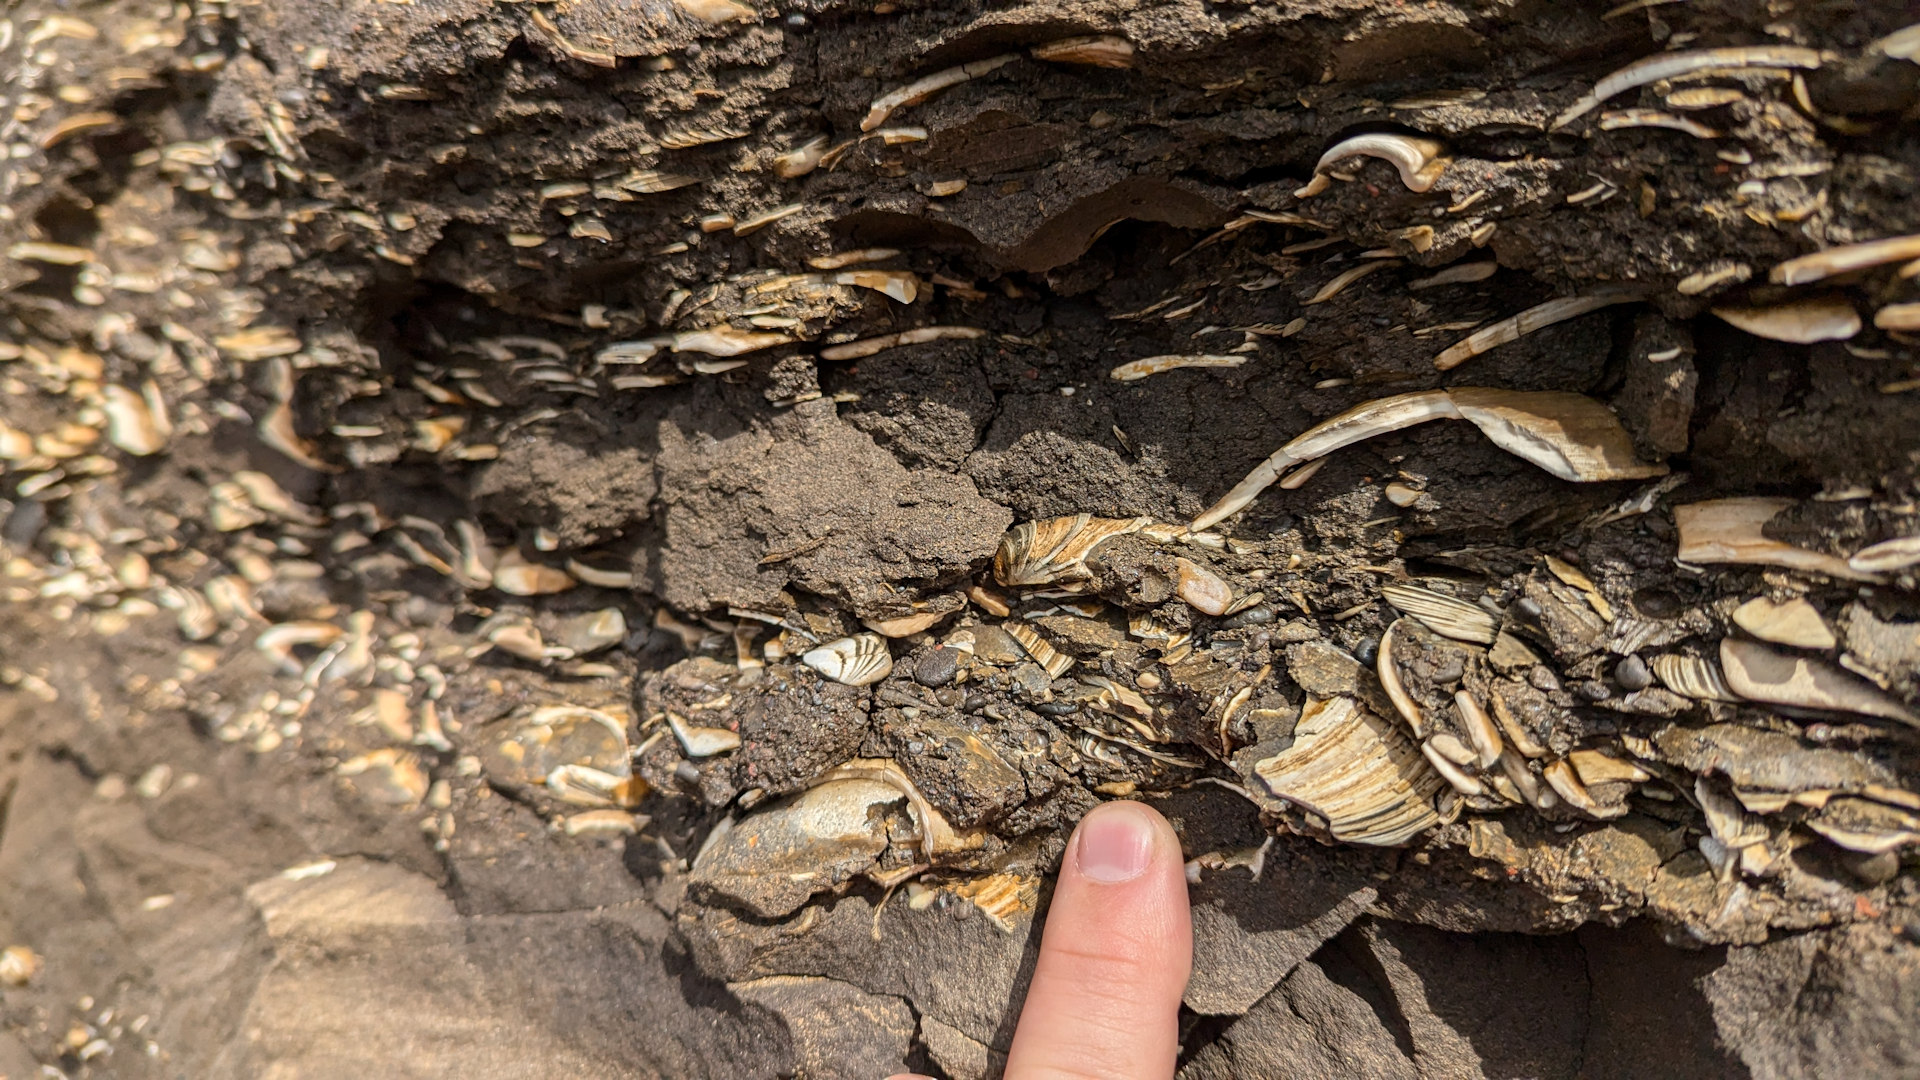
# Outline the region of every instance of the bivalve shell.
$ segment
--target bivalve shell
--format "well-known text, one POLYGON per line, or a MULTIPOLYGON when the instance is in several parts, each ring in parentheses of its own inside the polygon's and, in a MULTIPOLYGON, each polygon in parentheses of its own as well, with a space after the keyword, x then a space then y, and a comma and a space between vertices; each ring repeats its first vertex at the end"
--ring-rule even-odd
POLYGON ((1390 584, 1382 587, 1382 595, 1398 610, 1414 617, 1441 636, 1490 646, 1496 638, 1496 622, 1493 615, 1476 605, 1417 586, 1401 584, 1390 584))
POLYGON ((1698 700, 1736 702, 1743 700, 1728 685, 1718 666, 1706 659, 1675 654, 1656 656, 1651 663, 1652 670, 1662 684, 1675 693, 1698 700))
POLYGON ((886 678, 892 672, 893 660, 885 640, 876 634, 865 633, 839 639, 803 653, 801 662, 833 681, 852 686, 866 686, 886 678))
POLYGON ((1862 329, 1862 322, 1855 308, 1841 296, 1811 298, 1767 307, 1714 307, 1713 313, 1726 322, 1752 335, 1782 342, 1808 344, 1822 341, 1850 339, 1862 329))
POLYGON ((1865 680, 1819 660, 1780 652, 1764 645, 1728 637, 1721 642, 1720 659, 1729 686, 1744 699, 1776 705, 1853 713, 1898 721, 1920 727, 1920 714, 1865 680))
POLYGON ((1002 538, 994 559, 994 576, 1000 584, 1008 586, 1037 586, 1084 581, 1092 577, 1084 562, 1094 548, 1104 540, 1138 531, 1152 522, 1150 518, 1107 519, 1081 515, 1020 523, 1002 538))
POLYGON ((1309 698, 1294 731, 1294 742, 1288 749, 1255 764, 1253 771, 1272 794, 1324 818, 1333 837, 1344 842, 1384 846, 1403 845, 1421 832, 1440 823, 1433 801, 1446 784, 1424 755, 1393 723, 1374 714, 1349 697, 1309 698))
POLYGON ((1732 619, 1735 624, 1755 637, 1765 641, 1809 649, 1821 650, 1834 648, 1838 643, 1835 635, 1811 603, 1801 597, 1779 604, 1764 597, 1756 597, 1743 604, 1733 612, 1732 619))
POLYGON ((1893 573, 1920 564, 1920 536, 1906 536, 1871 545, 1858 551, 1847 560, 1848 566, 1857 571, 1872 573, 1893 573))

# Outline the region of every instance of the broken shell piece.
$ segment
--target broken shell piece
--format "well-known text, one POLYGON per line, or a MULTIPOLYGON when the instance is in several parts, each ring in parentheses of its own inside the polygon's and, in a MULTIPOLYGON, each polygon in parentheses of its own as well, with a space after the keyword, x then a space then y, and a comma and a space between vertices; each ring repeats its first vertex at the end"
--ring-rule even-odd
POLYGON ((1110 378, 1119 381, 1134 381, 1165 372, 1182 368, 1234 368, 1244 365, 1249 358, 1243 355, 1161 355, 1136 360, 1121 364, 1110 371, 1110 378))
POLYGON ((615 780, 631 775, 625 728, 621 720, 601 710, 570 704, 535 707, 513 730, 509 737, 483 745, 482 752, 486 771, 493 779, 518 784, 544 784, 554 770, 564 765, 586 766, 613 776, 615 780))
POLYGON ((684 332, 673 335, 671 346, 674 352, 696 352, 714 356, 729 357, 780 345, 791 343, 794 339, 784 334, 735 330, 729 326, 722 325, 701 330, 684 332))
POLYGON ((1004 629, 1050 677, 1057 679, 1065 675, 1071 668, 1074 662, 1072 656, 1058 651, 1036 631, 1018 621, 1010 621, 1002 625, 1004 629))
POLYGON ((1069 38, 1034 46, 1029 51, 1034 58, 1044 61, 1082 64, 1115 69, 1131 68, 1135 49, 1127 39, 1112 35, 1098 35, 1069 38))
POLYGON ((1416 618, 1435 632, 1449 638, 1481 644, 1492 644, 1496 635, 1496 621, 1493 615, 1477 605, 1419 587, 1397 583, 1383 586, 1381 591, 1384 598, 1397 609, 1416 618))
POLYGON ((585 765, 569 764, 555 768, 546 778, 545 785, 551 794, 567 804, 594 807, 631 807, 639 805, 649 789, 644 779, 627 775, 618 775, 585 765))
POLYGON ((674 6, 689 16, 711 24, 720 24, 730 21, 756 18, 756 13, 753 8, 730 0, 674 0, 674 6))
POLYGON ((1018 54, 1008 53, 942 70, 920 78, 887 93, 874 100, 861 124, 862 131, 871 131, 885 122, 894 110, 921 102, 940 91, 988 73, 1019 58, 1018 54))
POLYGON ((614 646, 625 640, 628 630, 623 613, 617 608, 607 608, 589 612, 566 619, 556 634, 557 641, 575 656, 585 656, 614 646))
POLYGON ((1414 291, 1454 284, 1472 283, 1486 280, 1495 274, 1499 268, 1497 260, 1484 260, 1476 262, 1462 263, 1447 267, 1430 276, 1414 280, 1406 284, 1409 290, 1414 291))
POLYGON ((947 339, 975 339, 984 336, 985 331, 973 327, 951 326, 930 326, 869 338, 823 348, 820 354, 822 359, 832 361, 861 358, 900 346, 947 339))
POLYGON ((1920 714, 1867 681, 1819 660, 1780 652, 1761 644, 1727 637, 1720 644, 1721 667, 1732 690, 1747 700, 1784 706, 1867 715, 1920 726, 1920 714))
POLYGON ((172 430, 162 400, 153 382, 147 381, 144 396, 122 386, 110 384, 102 388, 102 409, 108 420, 108 440, 118 449, 137 456, 151 455, 163 448, 172 430))
POLYGON ((1443 371, 1450 370, 1467 360, 1541 329, 1613 305, 1639 301, 1638 293, 1611 291, 1582 296, 1555 298, 1480 329, 1437 355, 1434 361, 1435 369, 1443 371))
POLYGON ((1448 163, 1441 156, 1445 147, 1435 140, 1393 133, 1367 133, 1343 140, 1327 150, 1316 164, 1314 175, 1308 184, 1293 192, 1297 198, 1309 198, 1324 191, 1332 184, 1328 173, 1335 164, 1352 157, 1367 156, 1387 161, 1395 166, 1405 187, 1416 194, 1429 191, 1448 163))
POLYGON ((899 256, 900 250, 891 248, 876 247, 872 248, 858 249, 818 256, 810 257, 806 260, 809 266, 821 270, 833 270, 860 263, 881 261, 899 256))
POLYGON ((1654 658, 1651 663, 1652 670, 1661 683, 1673 692, 1696 700, 1738 702, 1743 700, 1727 683, 1718 666, 1708 659, 1674 654, 1666 654, 1654 658))
POLYGON ((737 732, 725 728, 692 726, 683 718, 670 710, 665 713, 667 721, 675 737, 689 758, 701 758, 728 752, 740 748, 741 739, 737 732))
POLYGON ((1640 783, 1651 779, 1651 775, 1630 761, 1623 760, 1593 749, 1580 749, 1568 753, 1567 759, 1582 782, 1590 786, 1610 782, 1640 783))
POLYGON ((1224 615, 1232 602, 1232 589, 1226 582, 1205 568, 1185 558, 1176 558, 1177 579, 1176 595, 1189 605, 1207 615, 1218 617, 1224 615))
POLYGON ((521 559, 516 552, 509 552, 493 570, 491 586, 511 595, 522 596, 548 595, 572 589, 576 583, 565 571, 521 559))
POLYGON ((694 888, 716 892, 769 919, 793 913, 813 894, 834 889, 869 869, 889 845, 885 807, 902 800, 902 792, 886 781, 849 776, 820 783, 785 804, 750 814, 738 822, 723 822, 702 846, 691 867, 689 882, 694 888))
POLYGON ((1554 792, 1564 801, 1592 817, 1604 820, 1623 816, 1629 809, 1624 802, 1610 806, 1603 805, 1593 798, 1569 762, 1565 760, 1557 760, 1547 763, 1543 768, 1543 775, 1554 792))
POLYGON ((1734 263, 1690 274, 1675 285, 1677 293, 1690 296, 1702 294, 1724 284, 1737 284, 1750 280, 1752 270, 1746 263, 1734 263))
POLYGON ((1599 80, 1591 91, 1579 99, 1554 121, 1549 130, 1559 130, 1612 97, 1629 90, 1707 69, 1755 67, 1816 69, 1821 65, 1821 54, 1815 49, 1790 46, 1735 46, 1657 54, 1624 67, 1599 80))
POLYGON ((263 632, 255 639, 254 648, 277 659, 282 672, 286 674, 298 674, 304 667, 293 658, 293 650, 298 647, 324 648, 340 640, 344 633, 341 628, 330 623, 318 621, 297 621, 274 625, 263 632))
POLYGON ((429 787, 429 778, 412 752, 387 747, 342 762, 335 770, 338 775, 348 778, 356 790, 370 802, 383 806, 408 807, 417 805, 425 796, 429 787))
POLYGON ((1674 507, 1674 518, 1680 535, 1676 558, 1683 562, 1698 564, 1751 564, 1779 566, 1858 581, 1879 582, 1878 575, 1850 566, 1847 560, 1767 538, 1763 531, 1766 523, 1794 502, 1783 498, 1748 497, 1713 500, 1674 507))
POLYGON ((1732 619, 1735 624, 1761 640, 1803 648, 1821 650, 1835 648, 1838 640, 1815 608, 1805 598, 1796 598, 1784 603, 1776 603, 1764 597, 1756 597, 1743 604, 1733 612, 1732 619))
POLYGON ((922 852, 928 862, 981 849, 986 844, 986 833, 976 829, 957 830, 924 797, 899 765, 889 759, 865 759, 855 758, 830 771, 821 778, 822 784, 848 778, 872 780, 887 784, 906 796, 915 821, 919 825, 922 852))
POLYGON ((1920 843, 1920 814, 1867 799, 1842 796, 1831 800, 1806 820, 1807 826, 1836 845, 1855 851, 1876 854, 1920 843))
POLYGON ((783 178, 795 178, 806 174, 818 166, 826 151, 829 141, 827 136, 821 135, 788 152, 776 156, 774 160, 774 173, 783 178))
POLYGON ((1462 795, 1470 797, 1477 797, 1486 795, 1486 787, 1476 778, 1467 773, 1436 746, 1436 740, 1443 737, 1437 735, 1421 744, 1422 753, 1434 770, 1462 795))
POLYGON ((1308 698, 1294 731, 1291 747, 1254 765, 1253 771, 1272 794, 1324 819, 1333 838, 1346 842, 1385 846, 1403 845, 1421 832, 1440 823, 1433 800, 1447 783, 1396 726, 1370 712, 1350 697, 1308 698))
POLYGON ((917 612, 910 615, 887 619, 868 619, 862 621, 868 628, 885 637, 892 638, 904 638, 929 629, 955 612, 954 610, 917 612))
POLYGON ((1838 295, 1805 299, 1767 307, 1715 307, 1712 314, 1754 336, 1791 343, 1806 344, 1822 341, 1850 339, 1860 331, 1862 323, 1852 304, 1838 295))
POLYGON ((1847 560, 1849 567, 1857 571, 1870 573, 1895 572, 1920 564, 1920 536, 1908 536, 1881 542, 1860 550, 1847 560))
POLYGON ((15 987, 25 987, 36 977, 42 966, 42 960, 31 948, 23 945, 12 945, 0 951, 0 983, 15 987))
POLYGON ((1020 918, 1034 911, 1037 902, 1039 878, 1006 872, 949 884, 944 888, 955 895, 970 901, 1001 930, 1010 933, 1016 931, 1020 918))
POLYGON ((830 280, 835 284, 855 286, 878 291, 903 304, 911 304, 918 297, 919 279, 912 272, 893 270, 861 270, 841 272, 833 275, 830 280))
POLYGON ((1243 508, 1290 467, 1374 436, 1440 418, 1468 419, 1500 447, 1563 479, 1582 482, 1653 477, 1667 473, 1667 466, 1639 463, 1631 439, 1607 406, 1578 394, 1552 391, 1531 392, 1489 388, 1461 387, 1397 395, 1365 403, 1315 426, 1282 447, 1191 524, 1191 530, 1202 530, 1243 508))
POLYGON ((1544 561, 1549 571, 1563 583, 1576 589, 1583 593, 1589 604, 1604 622, 1613 623, 1614 614, 1611 604, 1590 578, 1576 567, 1552 555, 1547 555, 1544 561))
POLYGON ((1404 508, 1412 506, 1424 494, 1421 490, 1399 482, 1391 482, 1386 485, 1383 492, 1386 499, 1396 507, 1404 508))
POLYGON ((1648 108, 1630 108, 1606 112, 1601 115, 1598 126, 1603 132, 1626 128, 1660 128, 1677 131, 1702 139, 1717 139, 1720 133, 1714 129, 1691 119, 1648 108))
POLYGON ((1508 692, 1495 683, 1490 695, 1493 713, 1510 746, 1528 758, 1537 759, 1547 756, 1548 751, 1535 736, 1524 719, 1507 700, 1508 692))
POLYGON ((1718 790, 1706 776, 1700 776, 1695 779, 1694 795, 1706 819, 1709 831, 1714 839, 1730 851, 1737 851, 1750 845, 1765 842, 1769 834, 1765 825, 1747 812, 1737 799, 1718 790))
POLYGON ((1416 738, 1423 738, 1425 734, 1424 716, 1419 705, 1407 691, 1393 656, 1393 652, 1401 620, 1394 620, 1383 633, 1376 652, 1376 671, 1384 690, 1416 738))
POLYGON ((1498 761, 1505 748, 1498 730, 1478 701, 1465 690, 1455 692, 1455 702, 1463 728, 1478 757, 1478 765, 1483 769, 1488 768, 1498 761))
POLYGON ((1884 330, 1912 332, 1920 331, 1920 301, 1885 305, 1877 310, 1874 317, 1874 326, 1884 330))
POLYGON ((1831 276, 1894 262, 1903 262, 1920 257, 1920 233, 1906 236, 1844 245, 1782 262, 1772 269, 1768 278, 1775 284, 1796 285, 1822 280, 1831 276))
POLYGON ((1730 104, 1744 99, 1746 95, 1739 89, 1731 87, 1690 87, 1673 91, 1665 96, 1666 104, 1672 108, 1688 110, 1708 109, 1730 104))
POLYGON ((1004 535, 996 551, 993 567, 996 580, 1006 586, 1037 586, 1085 581, 1093 576, 1084 563, 1097 544, 1113 537, 1136 532, 1151 523, 1151 518, 1107 519, 1081 515, 1020 523, 1004 535))
POLYGON ((832 680, 849 686, 866 686, 884 679, 892 671, 893 661, 885 640, 876 634, 867 633, 836 640, 806 652, 801 657, 802 663, 832 680))
POLYGON ((1550 790, 1541 787, 1537 778, 1527 766, 1526 759, 1510 747, 1500 758, 1502 771, 1529 806, 1542 810, 1549 809, 1558 804, 1558 797, 1550 790))

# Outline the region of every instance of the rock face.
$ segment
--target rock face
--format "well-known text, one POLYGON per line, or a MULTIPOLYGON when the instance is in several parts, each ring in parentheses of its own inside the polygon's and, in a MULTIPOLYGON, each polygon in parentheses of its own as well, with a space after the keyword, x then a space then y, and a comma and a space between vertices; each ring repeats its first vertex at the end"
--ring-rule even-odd
POLYGON ((1908 1077, 1920 1004, 1920 461, 1912 278, 1920 250, 1920 63, 1902 5, 1385 3, 898 2, 212 3, 16 1, 0 27, 0 1074, 83 1077, 995 1076, 1004 1065, 1069 830, 1100 799, 1147 799, 1173 821, 1189 858, 1196 961, 1181 1020, 1183 1076, 1908 1077))

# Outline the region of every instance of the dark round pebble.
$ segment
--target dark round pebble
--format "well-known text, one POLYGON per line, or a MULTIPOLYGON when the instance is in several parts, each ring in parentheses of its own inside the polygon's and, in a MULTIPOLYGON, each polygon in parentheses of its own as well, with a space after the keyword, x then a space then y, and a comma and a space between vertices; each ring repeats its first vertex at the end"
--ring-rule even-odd
POLYGON ((1537 601, 1527 597, 1523 597, 1515 603, 1514 608, 1517 613, 1530 621, 1538 621, 1544 612, 1541 606, 1537 601))
POLYGON ((944 687, 953 680, 958 670, 959 654, 956 650, 937 645, 916 663, 913 670, 913 678, 921 685, 931 688, 944 687))
POLYGON ((1258 604, 1225 618, 1219 625, 1223 629, 1235 629, 1249 626, 1269 624, 1276 619, 1276 612, 1272 607, 1266 604, 1258 604))
POLYGON ((1055 702, 1045 702, 1034 706, 1035 710, 1045 715, 1054 716, 1062 716, 1071 715, 1078 711, 1078 706, 1071 702, 1053 701, 1055 702))
POLYGON ((1365 638, 1358 642, 1353 650, 1353 656, 1363 664, 1370 665, 1375 663, 1378 656, 1378 640, 1373 638, 1365 638))
POLYGON ((1645 689, 1652 684, 1652 676, 1646 664, 1636 655, 1630 655, 1616 665, 1613 673, 1614 681, 1625 690, 1633 692, 1645 689))
POLYGON ((1611 697, 1611 691, 1604 683, 1597 681, 1584 681, 1578 685, 1577 690, 1583 698, 1593 701, 1603 701, 1611 697))

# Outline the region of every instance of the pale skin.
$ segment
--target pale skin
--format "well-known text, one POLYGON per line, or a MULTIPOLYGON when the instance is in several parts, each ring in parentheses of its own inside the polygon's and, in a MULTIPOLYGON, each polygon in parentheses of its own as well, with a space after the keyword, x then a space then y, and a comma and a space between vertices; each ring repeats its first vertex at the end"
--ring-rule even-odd
MULTIPOLYGON (((1009 1053, 1006 1080, 1165 1080, 1173 1076, 1178 1048, 1177 1012, 1191 969, 1192 943, 1189 901, 1179 840, 1163 817, 1143 803, 1116 801, 1097 807, 1083 819, 1070 839, 1046 921, 1038 960, 1009 1053)), ((918 1080, 905 1074, 892 1080, 918 1080)))

